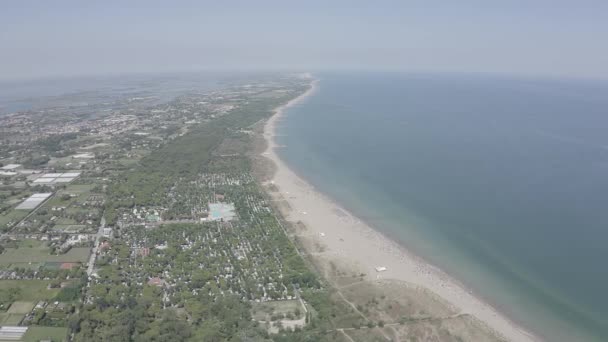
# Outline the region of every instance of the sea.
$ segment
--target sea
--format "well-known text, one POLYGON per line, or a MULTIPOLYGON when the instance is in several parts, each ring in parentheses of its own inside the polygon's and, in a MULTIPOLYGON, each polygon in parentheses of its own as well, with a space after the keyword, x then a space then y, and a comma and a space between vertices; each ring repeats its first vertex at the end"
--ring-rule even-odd
POLYGON ((460 281, 474 293, 526 329, 550 341, 608 341, 608 85, 607 81, 461 74, 357 73, 318 73, 319 89, 299 105, 290 108, 277 128, 280 157, 299 175, 361 219, 460 281))

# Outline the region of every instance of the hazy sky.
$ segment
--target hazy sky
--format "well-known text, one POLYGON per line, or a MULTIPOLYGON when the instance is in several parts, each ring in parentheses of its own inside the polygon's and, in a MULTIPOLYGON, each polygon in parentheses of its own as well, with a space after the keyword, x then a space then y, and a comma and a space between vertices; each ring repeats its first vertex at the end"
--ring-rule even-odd
POLYGON ((369 69, 427 71, 490 72, 608 78, 608 0, 593 1, 587 0, 544 0, 346 1, 317 0, 297 1, 95 1, 51 1, 1 0, 0 5, 0 79, 43 77, 47 76, 159 71, 180 71, 210 69, 369 69))

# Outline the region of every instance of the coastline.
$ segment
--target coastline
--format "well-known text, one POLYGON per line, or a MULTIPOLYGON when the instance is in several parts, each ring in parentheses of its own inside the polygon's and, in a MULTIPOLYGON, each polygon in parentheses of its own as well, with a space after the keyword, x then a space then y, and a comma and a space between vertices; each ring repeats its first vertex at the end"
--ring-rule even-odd
POLYGON ((281 209, 282 214, 287 221, 301 223, 306 235, 316 244, 324 246, 322 256, 306 247, 307 253, 316 258, 325 258, 341 265, 345 265, 365 274, 367 280, 398 280, 429 291, 448 303, 460 314, 470 314, 500 336, 512 341, 539 341, 539 338, 522 329, 484 301, 476 297, 456 280, 434 266, 427 263, 384 235, 363 222, 302 179, 281 160, 276 152, 277 145, 274 139, 277 122, 283 117, 286 110, 314 94, 318 89, 318 80, 311 79, 311 87, 303 94, 276 109, 264 126, 264 138, 266 142, 266 150, 261 154, 274 164, 274 172, 269 182, 275 186, 278 191, 270 194, 274 199, 287 202, 289 209, 281 209), (387 267, 384 272, 377 272, 376 267, 387 267))

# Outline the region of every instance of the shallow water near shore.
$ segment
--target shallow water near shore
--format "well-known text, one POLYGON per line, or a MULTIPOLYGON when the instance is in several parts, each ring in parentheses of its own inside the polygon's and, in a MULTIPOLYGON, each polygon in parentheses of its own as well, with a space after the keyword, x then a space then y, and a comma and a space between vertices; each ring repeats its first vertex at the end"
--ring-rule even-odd
POLYGON ((385 74, 321 74, 318 92, 290 109, 278 127, 277 143, 285 146, 277 151, 285 162, 313 185, 361 218, 416 253, 454 276, 518 323, 551 341, 596 340, 608 335, 608 274, 603 263, 608 257, 608 134, 608 83, 566 80, 511 79, 474 76, 385 74))

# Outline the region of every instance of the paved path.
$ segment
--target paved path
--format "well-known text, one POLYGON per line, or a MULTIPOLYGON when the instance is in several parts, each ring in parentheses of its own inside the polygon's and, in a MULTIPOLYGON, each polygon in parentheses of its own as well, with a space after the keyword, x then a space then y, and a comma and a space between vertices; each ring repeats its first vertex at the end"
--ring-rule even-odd
POLYGON ((100 222, 100 226, 96 235, 95 236, 94 246, 91 253, 88 264, 87 273, 88 276, 90 277, 93 272, 100 238, 103 236, 103 230, 105 227, 106 222, 105 221, 105 217, 102 216, 102 218, 100 222))

